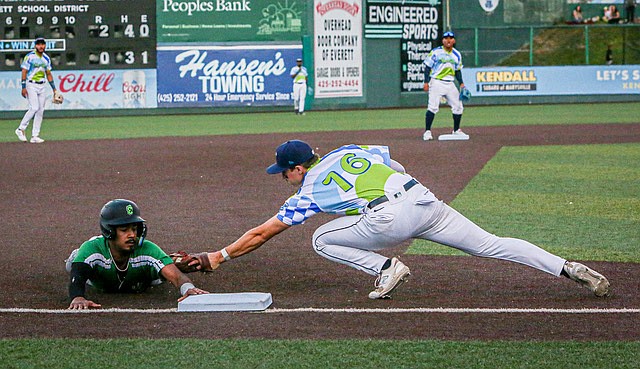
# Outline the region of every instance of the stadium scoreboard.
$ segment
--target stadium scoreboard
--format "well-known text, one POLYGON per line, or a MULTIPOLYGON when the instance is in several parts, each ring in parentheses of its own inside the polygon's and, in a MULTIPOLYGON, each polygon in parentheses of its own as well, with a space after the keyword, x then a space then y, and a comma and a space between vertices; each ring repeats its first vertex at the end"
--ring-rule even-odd
POLYGON ((46 41, 46 53, 51 57, 54 70, 131 69, 156 69, 156 5, 154 0, 44 0, 37 1, 27 0, 0 0, 0 70, 14 70, 19 69, 22 58, 34 48, 34 40, 38 37, 44 37, 46 41))

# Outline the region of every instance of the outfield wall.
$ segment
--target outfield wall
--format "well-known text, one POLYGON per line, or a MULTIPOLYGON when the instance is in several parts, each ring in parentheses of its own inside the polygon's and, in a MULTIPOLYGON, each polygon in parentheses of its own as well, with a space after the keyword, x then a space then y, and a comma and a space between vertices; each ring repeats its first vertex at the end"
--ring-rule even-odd
MULTIPOLYGON (((66 98, 61 106, 47 105, 47 116, 71 116, 281 111, 291 110, 293 103, 289 71, 298 57, 303 57, 309 72, 307 108, 314 110, 409 107, 425 107, 427 96, 421 89, 424 71, 422 61, 429 51, 440 45, 443 31, 450 25, 468 26, 471 18, 476 26, 500 26, 522 23, 515 10, 500 1, 494 9, 484 9, 485 2, 462 0, 449 10, 440 1, 350 0, 316 0, 304 2, 283 2, 278 0, 217 2, 182 0, 155 1, 145 0, 140 10, 119 9, 117 2, 109 0, 96 4, 73 0, 63 0, 69 7, 41 5, 18 6, 29 1, 17 1, 0 15, 0 37, 4 37, 0 51, 0 108, 4 118, 20 117, 27 108, 27 102, 20 95, 19 59, 33 48, 33 37, 43 35, 48 39, 47 47, 53 59, 56 84, 66 98)), ((640 101, 640 65, 501 68, 465 68, 462 76, 475 97, 466 105, 640 101)), ((553 9, 567 7, 559 0, 550 2, 549 9, 533 9, 538 23, 545 23, 553 9)))

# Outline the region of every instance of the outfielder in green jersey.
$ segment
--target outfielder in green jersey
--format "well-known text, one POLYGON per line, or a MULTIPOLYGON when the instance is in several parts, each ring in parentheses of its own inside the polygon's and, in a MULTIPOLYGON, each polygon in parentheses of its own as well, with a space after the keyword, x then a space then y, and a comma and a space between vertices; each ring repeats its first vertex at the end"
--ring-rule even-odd
POLYGON ((600 297, 609 294, 609 282, 603 275, 582 264, 568 261, 524 240, 494 235, 486 231, 440 200, 427 188, 406 172, 402 165, 391 159, 388 146, 345 145, 334 150, 320 158, 307 143, 299 140, 289 140, 276 149, 276 163, 267 168, 268 174, 280 174, 290 184, 299 189, 286 200, 275 215, 260 225, 247 231, 234 242, 218 251, 207 253, 210 266, 201 266, 206 270, 216 268, 222 263, 255 250, 276 235, 293 226, 302 224, 312 216, 321 212, 342 215, 320 226, 314 233, 311 244, 318 254, 332 261, 346 265, 376 277, 375 289, 367 296, 372 299, 385 299, 410 276, 410 269, 396 257, 391 258, 381 255, 377 251, 396 246, 412 238, 425 239, 458 249, 472 255, 516 262, 553 275, 567 277, 581 284, 600 297))
POLYGON ((99 290, 110 293, 125 292, 142 292, 153 285, 157 285, 167 280, 180 289, 181 297, 178 302, 190 295, 203 294, 208 292, 195 287, 189 278, 182 273, 174 264, 172 259, 162 249, 152 242, 145 239, 147 230, 145 220, 141 218, 138 206, 130 200, 116 199, 105 204, 101 211, 100 219, 101 235, 92 238, 73 251, 67 260, 66 267, 71 276, 69 288, 70 305, 69 309, 101 308, 101 305, 85 298, 85 287, 87 283, 99 290))

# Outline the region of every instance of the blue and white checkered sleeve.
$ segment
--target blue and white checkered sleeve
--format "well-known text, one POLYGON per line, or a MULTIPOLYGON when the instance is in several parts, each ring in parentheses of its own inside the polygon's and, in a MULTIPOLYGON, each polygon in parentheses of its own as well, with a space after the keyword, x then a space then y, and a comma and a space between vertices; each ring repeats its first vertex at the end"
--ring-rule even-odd
POLYGON ((391 162, 390 152, 388 146, 375 145, 366 145, 368 146, 359 145, 364 149, 378 159, 382 161, 385 165, 390 166, 391 162))
POLYGON ((306 196, 302 196, 294 195, 287 200, 282 206, 277 214, 277 218, 284 223, 291 226, 296 225, 303 224, 307 219, 316 214, 322 212, 316 203, 306 196))

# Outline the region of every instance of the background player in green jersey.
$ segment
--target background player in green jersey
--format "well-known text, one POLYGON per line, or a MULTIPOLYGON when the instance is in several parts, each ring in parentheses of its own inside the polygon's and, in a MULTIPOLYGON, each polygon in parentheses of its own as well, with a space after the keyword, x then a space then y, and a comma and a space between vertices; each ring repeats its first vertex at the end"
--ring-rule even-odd
POLYGON ((74 250, 66 262, 66 267, 71 276, 69 287, 70 309, 101 308, 101 305, 85 298, 85 287, 87 283, 96 288, 105 292, 141 292, 153 285, 161 284, 163 280, 167 280, 180 289, 182 297, 177 301, 181 301, 190 295, 204 294, 209 292, 195 287, 189 278, 179 270, 168 255, 154 243, 145 239, 147 227, 138 207, 132 200, 117 199, 109 202, 103 206, 100 215, 101 236, 94 237, 82 244, 80 248, 74 250))

